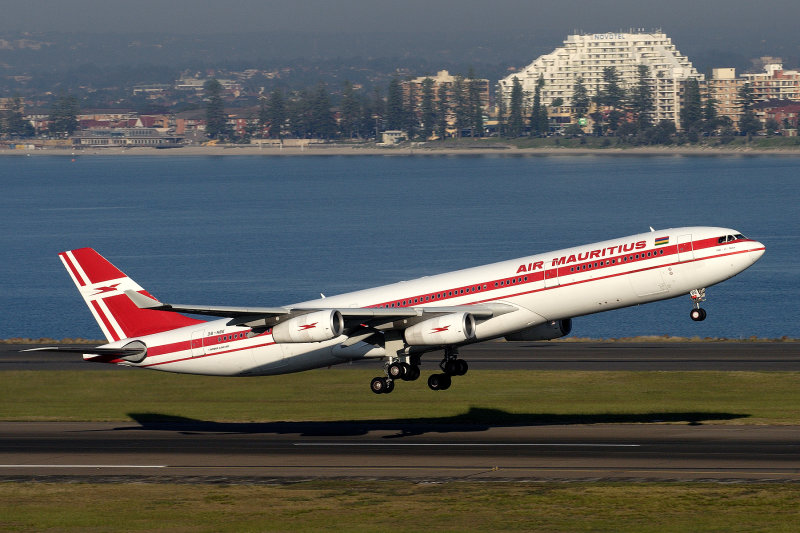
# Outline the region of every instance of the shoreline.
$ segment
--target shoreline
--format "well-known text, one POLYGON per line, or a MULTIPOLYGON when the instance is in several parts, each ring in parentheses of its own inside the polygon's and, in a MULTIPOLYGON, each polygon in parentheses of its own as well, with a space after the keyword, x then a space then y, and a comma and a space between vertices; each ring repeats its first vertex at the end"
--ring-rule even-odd
POLYGON ((86 148, 82 149, 60 148, 32 149, 0 149, 0 156, 65 156, 69 157, 102 156, 244 156, 259 157, 336 156, 537 156, 697 156, 711 157, 718 156, 779 156, 800 157, 800 148, 751 148, 747 147, 725 148, 675 146, 671 147, 583 148, 550 147, 540 148, 520 148, 504 145, 481 147, 435 147, 417 146, 381 147, 373 145, 333 145, 312 143, 308 145, 283 147, 250 145, 202 146, 186 146, 178 148, 160 149, 152 147, 115 148, 86 148))

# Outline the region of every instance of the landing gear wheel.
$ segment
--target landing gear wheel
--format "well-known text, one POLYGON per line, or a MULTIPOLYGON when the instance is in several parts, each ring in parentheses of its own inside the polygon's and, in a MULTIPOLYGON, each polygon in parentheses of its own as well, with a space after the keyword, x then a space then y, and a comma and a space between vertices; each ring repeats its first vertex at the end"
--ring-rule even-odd
POLYGON ((372 391, 377 394, 390 393, 394 388, 394 382, 386 378, 380 377, 376 377, 372 379, 370 387, 372 391))
POLYGON ((469 367, 467 362, 466 361, 461 359, 458 359, 454 362, 456 362, 456 369, 457 371, 455 375, 460 376, 464 376, 467 372, 469 367))
POLYGON ((395 379, 400 379, 407 380, 410 370, 410 366, 405 363, 401 362, 395 362, 388 366, 387 372, 390 378, 395 379))
POLYGON ((690 316, 693 321, 703 321, 706 317, 707 316, 706 312, 703 308, 697 307, 699 308, 692 309, 690 313, 690 316))
POLYGON ((446 374, 434 374, 429 377, 428 381, 428 385, 431 390, 445 390, 449 388, 451 384, 451 379, 450 375, 446 374))
POLYGON ((443 369, 445 373, 451 376, 458 375, 459 365, 459 359, 449 359, 444 362, 443 369))
POLYGON ((419 366, 415 365, 409 365, 409 371, 407 375, 404 379, 407 381, 413 381, 417 380, 420 376, 420 370, 419 366))

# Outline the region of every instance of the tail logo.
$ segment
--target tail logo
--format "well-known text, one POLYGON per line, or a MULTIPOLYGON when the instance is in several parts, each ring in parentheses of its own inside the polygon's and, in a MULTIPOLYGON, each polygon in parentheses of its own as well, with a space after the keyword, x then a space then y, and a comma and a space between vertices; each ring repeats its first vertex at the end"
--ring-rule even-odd
POLYGON ((114 292, 118 289, 116 289, 120 284, 121 283, 117 283, 115 284, 106 286, 98 287, 94 287, 96 288, 93 290, 99 291, 94 293, 90 296, 96 296, 102 294, 113 292, 114 292))

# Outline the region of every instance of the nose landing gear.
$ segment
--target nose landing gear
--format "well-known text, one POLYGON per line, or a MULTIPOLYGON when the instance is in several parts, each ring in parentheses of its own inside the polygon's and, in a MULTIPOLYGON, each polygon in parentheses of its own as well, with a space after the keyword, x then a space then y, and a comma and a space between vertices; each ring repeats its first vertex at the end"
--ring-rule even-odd
POLYGON ((700 289, 693 289, 689 295, 693 302, 694 307, 690 313, 690 318, 694 321, 703 321, 707 315, 706 311, 700 307, 700 303, 706 301, 705 292, 705 287, 700 289))

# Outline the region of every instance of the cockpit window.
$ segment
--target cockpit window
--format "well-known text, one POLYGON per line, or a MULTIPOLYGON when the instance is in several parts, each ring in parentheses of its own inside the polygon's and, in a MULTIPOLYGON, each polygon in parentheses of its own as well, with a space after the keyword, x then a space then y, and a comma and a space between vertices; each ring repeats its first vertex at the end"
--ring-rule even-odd
POLYGON ((729 242, 737 240, 741 240, 746 239, 742 234, 737 234, 733 235, 729 235, 723 236, 718 238, 718 243, 723 244, 721 243, 729 242))

